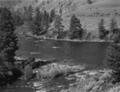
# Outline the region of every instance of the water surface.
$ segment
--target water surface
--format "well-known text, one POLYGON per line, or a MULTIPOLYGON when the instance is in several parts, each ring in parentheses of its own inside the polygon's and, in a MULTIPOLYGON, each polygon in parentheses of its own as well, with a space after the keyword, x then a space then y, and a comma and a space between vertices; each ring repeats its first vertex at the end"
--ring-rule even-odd
POLYGON ((68 62, 74 64, 86 64, 90 66, 103 66, 104 62, 105 62, 106 50, 109 44, 110 43, 104 42, 77 42, 63 41, 47 40, 42 41, 34 39, 24 39, 24 41, 20 42, 20 48, 18 52, 17 50, 17 54, 18 56, 27 57, 33 56, 39 58, 46 58, 44 59, 51 58, 55 58, 62 62, 63 61, 68 62))

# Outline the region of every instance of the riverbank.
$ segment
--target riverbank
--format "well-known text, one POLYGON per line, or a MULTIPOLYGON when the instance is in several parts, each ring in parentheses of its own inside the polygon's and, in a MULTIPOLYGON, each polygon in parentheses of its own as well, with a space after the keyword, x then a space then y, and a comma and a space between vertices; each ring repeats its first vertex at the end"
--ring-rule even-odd
POLYGON ((64 41, 77 42, 109 42, 109 43, 114 41, 111 40, 101 40, 97 38, 95 39, 88 40, 82 39, 83 40, 77 39, 67 39, 69 38, 61 39, 51 38, 44 36, 39 36, 28 33, 26 33, 25 36, 27 37, 31 37, 42 41, 43 40, 51 40, 60 41, 64 41))
MULTIPOLYGON (((47 65, 39 69, 39 75, 37 76, 44 76, 45 80, 43 80, 39 79, 39 81, 33 82, 33 87, 36 91, 37 92, 113 92, 115 91, 110 91, 108 90, 112 90, 112 87, 113 89, 115 85, 112 84, 111 79, 111 75, 112 71, 108 69, 102 69, 94 70, 96 69, 91 70, 85 69, 87 68, 79 65, 77 65, 75 66, 63 65, 55 63, 56 64, 53 64, 47 65), (56 75, 60 75, 56 77, 55 77, 56 75), (48 77, 49 81, 47 79, 48 77), (75 69, 75 71, 73 70, 75 69), (74 69, 73 68, 74 66, 74 69), (70 72, 71 71, 73 72, 70 72), (61 75, 62 74, 64 75, 61 75)), ((117 90, 116 92, 118 92, 117 90)))
MULTIPOLYGON (((33 74, 36 74, 36 76, 32 79, 26 82, 27 83, 23 82, 24 83, 16 82, 21 84, 18 84, 13 87, 4 90, 1 92, 7 92, 11 90, 13 92, 13 91, 16 92, 119 92, 120 87, 117 85, 112 84, 112 79, 111 75, 112 71, 109 69, 87 69, 89 68, 85 65, 70 65, 67 63, 52 62, 41 66, 41 65, 32 69, 33 74)), ((40 61, 36 61, 37 63, 40 61)), ((39 60, 41 60, 40 58, 39 60)))

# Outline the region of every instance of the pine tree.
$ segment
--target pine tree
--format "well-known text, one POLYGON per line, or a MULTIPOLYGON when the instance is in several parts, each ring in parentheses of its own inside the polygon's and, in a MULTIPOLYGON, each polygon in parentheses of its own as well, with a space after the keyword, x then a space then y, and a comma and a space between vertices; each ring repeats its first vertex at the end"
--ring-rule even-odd
POLYGON ((84 29, 83 31, 83 29, 79 19, 74 15, 71 17, 70 24, 70 30, 69 28, 70 32, 70 38, 73 39, 82 39, 84 29))
POLYGON ((26 7, 24 7, 24 20, 26 21, 31 22, 33 18, 33 8, 31 4, 30 6, 26 7))
POLYGON ((41 23, 42 21, 42 25, 43 31, 42 29, 42 34, 45 34, 48 30, 50 22, 50 17, 48 12, 46 11, 43 12, 42 20, 41 23))
POLYGON ((55 9, 52 9, 50 12, 50 22, 54 22, 53 21, 55 18, 56 14, 55 13, 55 9))
POLYGON ((57 38, 58 39, 62 38, 62 32, 63 34, 64 27, 62 23, 62 19, 61 16, 58 15, 58 17, 57 15, 54 23, 55 29, 58 35, 57 38))
POLYGON ((35 12, 35 16, 33 22, 33 34, 40 35, 41 35, 45 34, 48 30, 50 23, 50 17, 48 12, 44 10, 45 11, 41 11, 40 12, 39 7, 37 7, 35 12))
POLYGON ((111 19, 110 28, 110 29, 113 34, 117 31, 116 30, 114 30, 118 28, 117 24, 117 20, 116 22, 115 18, 113 18, 111 19))
POLYGON ((105 39, 108 33, 108 32, 105 28, 105 23, 104 19, 101 19, 101 20, 98 26, 99 32, 99 38, 103 40, 104 39, 105 39))
POLYGON ((33 8, 31 4, 28 8, 28 20, 31 21, 32 21, 33 17, 33 8))
POLYGON ((42 28, 42 17, 43 15, 40 11, 38 7, 37 7, 35 11, 35 15, 36 14, 33 21, 33 26, 32 24, 33 28, 32 26, 33 32, 33 34, 37 35, 41 35, 39 34, 41 33, 43 29, 42 28))
POLYGON ((60 6, 59 13, 61 17, 63 12, 62 8, 63 7, 61 7, 60 6))
POLYGON ((13 64, 14 64, 15 59, 14 61, 14 59, 15 53, 18 48, 17 43, 17 38, 14 32, 15 31, 14 20, 13 20, 11 12, 6 8, 0 8, 0 54, 1 62, 3 63, 7 62, 13 64))
POLYGON ((112 40, 115 42, 111 43, 111 44, 108 49, 107 57, 109 68, 112 69, 113 73, 112 71, 113 78, 113 82, 115 82, 113 83, 120 82, 120 29, 118 28, 116 20, 113 18, 111 21, 111 22, 110 26, 111 24, 110 28, 112 35, 112 40))
POLYGON ((14 22, 15 26, 19 26, 23 24, 24 22, 24 20, 23 20, 21 12, 17 10, 17 11, 12 12, 12 15, 14 19, 14 22))
POLYGON ((118 34, 119 30, 117 23, 118 22, 114 19, 116 18, 112 18, 110 24, 110 32, 111 34, 110 39, 112 39, 112 41, 117 34, 118 34))
MULTIPOLYGON (((118 42, 115 41, 113 41, 115 42, 111 44, 108 49, 107 56, 108 65, 111 70, 112 68, 112 73, 113 83, 120 82, 120 46, 118 42)), ((119 38, 118 40, 118 38, 116 38, 118 41, 119 39, 119 41, 120 42, 120 40, 119 38)), ((120 33, 119 33, 118 37, 119 35, 119 37, 120 38, 120 33)))
POLYGON ((17 49, 18 51, 17 41, 17 37, 15 33, 15 29, 14 20, 10 11, 6 8, 0 8, 0 68, 1 66, 0 72, 1 74, 2 72, 2 78, 0 73, 0 80, 1 81, 0 86, 4 86, 3 85, 5 86, 6 84, 10 84, 17 80, 22 74, 22 73, 19 69, 15 68, 15 60, 14 58, 16 54, 15 53, 17 49))
POLYGON ((87 0, 88 4, 92 4, 94 2, 91 0, 87 0))

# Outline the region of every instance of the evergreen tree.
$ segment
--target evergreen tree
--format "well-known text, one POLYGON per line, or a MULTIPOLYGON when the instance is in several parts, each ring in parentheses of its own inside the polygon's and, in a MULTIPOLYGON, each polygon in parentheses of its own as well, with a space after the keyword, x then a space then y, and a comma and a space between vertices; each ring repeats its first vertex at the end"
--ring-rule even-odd
POLYGON ((28 8, 28 20, 31 21, 32 21, 33 17, 33 8, 31 4, 28 8))
POLYGON ((24 7, 24 20, 30 22, 32 21, 33 17, 33 7, 31 5, 28 7, 24 7))
POLYGON ((62 34, 64 29, 64 27, 62 23, 62 19, 61 16, 58 15, 58 17, 57 15, 54 23, 55 29, 58 35, 57 38, 59 38, 57 39, 62 38, 62 34))
POLYGON ((113 34, 117 32, 116 31, 115 29, 118 29, 117 22, 114 17, 113 19, 112 17, 110 24, 110 30, 113 34))
POLYGON ((48 30, 50 22, 50 17, 48 12, 46 11, 43 12, 42 21, 41 20, 42 24, 42 30, 43 28, 42 33, 43 34, 45 34, 48 30))
POLYGON ((50 12, 50 22, 54 22, 53 21, 55 18, 56 14, 55 13, 55 9, 52 9, 50 12))
POLYGON ((88 4, 92 4, 93 3, 92 0, 87 0, 88 4))
POLYGON ((112 18, 111 20, 110 27, 110 31, 111 35, 110 38, 111 39, 113 40, 116 35, 118 35, 119 29, 116 21, 115 18, 112 18))
POLYGON ((62 8, 63 7, 61 7, 60 6, 59 13, 61 17, 63 12, 62 8))
POLYGON ((35 0, 36 3, 38 3, 38 0, 35 0))
POLYGON ((115 43, 120 43, 120 30, 119 28, 115 36, 114 35, 114 39, 113 39, 115 43))
POLYGON ((6 8, 0 8, 0 82, 1 80, 0 86, 1 86, 13 83, 14 82, 22 75, 22 72, 18 69, 14 67, 16 67, 14 61, 15 63, 15 59, 14 58, 16 54, 15 53, 17 49, 18 51, 17 41, 17 37, 15 33, 15 29, 14 20, 10 11, 6 8), (2 73, 2 77, 1 75, 2 73))
POLYGON ((120 82, 120 44, 119 46, 120 42, 120 34, 119 32, 118 37, 116 37, 115 41, 109 46, 107 56, 108 65, 111 70, 112 68, 112 75, 113 81, 114 83, 119 82, 120 82), (117 40, 117 41, 116 42, 116 40, 117 40), (119 40, 119 41, 118 42, 118 40, 119 40))
POLYGON ((105 28, 105 24, 104 19, 101 19, 101 20, 98 26, 99 32, 99 38, 101 39, 105 39, 108 33, 108 32, 105 28))
POLYGON ((71 17, 70 24, 70 30, 69 28, 70 32, 70 38, 73 39, 77 39, 75 38, 79 39, 82 39, 84 29, 83 31, 83 29, 79 19, 74 15, 71 17))
POLYGON ((41 35, 45 34, 48 30, 50 22, 50 17, 48 12, 46 11, 41 12, 39 9, 39 7, 37 7, 36 10, 35 14, 36 14, 34 18, 33 25, 33 33, 37 35, 41 35))
POLYGON ((33 21, 33 34, 40 35, 40 33, 41 33, 43 29, 42 28, 42 16, 43 16, 38 7, 37 7, 35 11, 35 15, 36 14, 33 21))
POLYGON ((14 22, 15 26, 19 26, 23 24, 24 22, 23 18, 21 17, 23 17, 21 13, 22 12, 16 11, 11 13, 13 14, 12 15, 14 19, 14 22))
POLYGON ((11 64, 13 64, 15 60, 14 59, 15 53, 18 48, 17 43, 17 38, 14 32, 15 28, 14 24, 14 20, 13 20, 11 12, 6 8, 0 8, 0 54, 1 62, 3 63, 7 62, 11 64))

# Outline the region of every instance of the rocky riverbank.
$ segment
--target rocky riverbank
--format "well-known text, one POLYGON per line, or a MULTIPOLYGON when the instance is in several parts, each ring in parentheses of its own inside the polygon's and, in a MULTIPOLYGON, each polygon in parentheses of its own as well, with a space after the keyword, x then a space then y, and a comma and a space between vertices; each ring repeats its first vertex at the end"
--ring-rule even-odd
MULTIPOLYGON (((53 63, 48 65, 47 65, 40 68, 36 70, 35 70, 37 74, 38 78, 38 80, 33 82, 33 87, 36 91, 37 92, 120 92, 118 91, 111 91, 113 90, 117 90, 114 87, 116 86, 112 84, 111 79, 111 75, 112 71, 107 69, 89 70, 84 66, 76 65, 77 66, 59 64, 57 63, 53 63)), ((117 86, 116 88, 118 88, 117 86)))
POLYGON ((68 89, 64 89, 60 91, 63 92, 109 92, 107 91, 111 86, 112 88, 112 84, 108 84, 110 83, 111 73, 110 75, 111 71, 109 70, 94 70, 90 71, 85 71, 81 73, 77 73, 73 75, 68 76, 68 78, 71 77, 75 77, 76 79, 75 83, 71 84, 70 85, 68 89))
MULTIPOLYGON (((28 65, 30 64, 32 70, 28 74, 27 76, 35 75, 33 78, 29 79, 25 82, 25 81, 23 78, 24 83, 22 84, 13 86, 12 91, 13 89, 15 90, 22 89, 22 91, 25 87, 26 91, 23 92, 30 92, 27 90, 30 90, 32 92, 119 92, 120 89, 119 84, 117 85, 112 84, 112 80, 111 75, 112 71, 108 69, 87 69, 89 68, 85 65, 69 65, 67 62, 66 64, 64 63, 57 62, 53 60, 52 61, 50 60, 48 64, 47 61, 49 60, 43 60, 43 61, 40 59, 31 59, 34 61, 27 60, 32 63, 27 63, 28 65), (34 68, 32 67, 33 65, 34 67, 34 68), (52 62, 53 61, 55 62, 52 62)), ((25 73, 24 76, 26 75, 25 73)), ((7 91, 2 91, 5 92, 7 91)), ((24 60, 23 61, 24 63, 24 60)))

